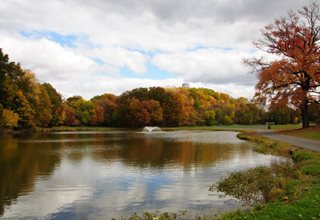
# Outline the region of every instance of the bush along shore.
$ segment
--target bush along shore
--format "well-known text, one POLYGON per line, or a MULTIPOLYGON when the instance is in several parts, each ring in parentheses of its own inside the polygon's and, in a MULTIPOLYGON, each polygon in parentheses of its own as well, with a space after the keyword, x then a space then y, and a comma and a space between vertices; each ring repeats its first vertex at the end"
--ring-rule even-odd
POLYGON ((233 172, 227 177, 222 179, 208 189, 211 190, 217 190, 240 200, 246 208, 226 213, 216 216, 203 216, 199 215, 191 217, 190 215, 178 213, 152 213, 134 214, 130 217, 120 219, 139 220, 160 220, 183 219, 217 219, 221 220, 260 219, 266 220, 283 219, 309 219, 313 220, 320 219, 320 154, 315 152, 299 149, 282 142, 272 140, 261 136, 254 132, 245 132, 238 135, 239 138, 255 143, 255 150, 261 153, 286 156, 290 159, 286 162, 273 164, 269 167, 258 167, 240 172, 233 172))

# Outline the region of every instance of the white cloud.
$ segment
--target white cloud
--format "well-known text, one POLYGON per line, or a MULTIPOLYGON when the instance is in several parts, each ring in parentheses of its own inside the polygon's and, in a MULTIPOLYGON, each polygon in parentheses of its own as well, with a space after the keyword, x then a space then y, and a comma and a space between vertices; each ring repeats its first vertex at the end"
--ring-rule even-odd
MULTIPOLYGON (((253 47, 250 42, 259 36, 259 30, 275 18, 285 14, 290 8, 295 9, 305 5, 305 0, 290 0, 282 1, 272 0, 265 2, 258 0, 219 0, 215 1, 205 0, 201 1, 193 0, 188 1, 180 0, 173 1, 169 0, 94 0, 90 1, 68 0, 47 1, 35 0, 1 0, 0 5, 0 43, 5 53, 9 54, 12 59, 22 64, 24 68, 29 68, 35 72, 40 81, 47 81, 53 84, 65 96, 79 94, 88 98, 93 95, 106 92, 113 92, 120 93, 136 86, 179 85, 183 81, 190 81, 195 83, 210 84, 216 88, 228 86, 228 90, 242 87, 246 90, 252 90, 255 82, 253 75, 247 75, 248 69, 241 64, 241 57, 251 56, 249 52, 253 47), (65 35, 85 36, 87 42, 78 41, 75 48, 63 47, 59 43, 43 38, 24 38, 20 36, 21 31, 31 32, 40 30, 53 32, 65 35), (157 80, 148 73, 147 64, 151 61, 158 67, 173 73, 177 76, 167 80, 157 80), (125 67, 133 73, 130 78, 120 71, 125 67), (232 48, 231 52, 207 48, 232 48), (200 45, 204 49, 191 51, 200 45), (150 79, 138 79, 147 74, 150 79), (103 64, 96 62, 91 58, 99 59, 103 64), (155 52, 157 56, 152 57, 155 52)), ((237 90, 232 90, 231 94, 238 94, 237 90)))
POLYGON ((68 97, 76 94, 84 97, 88 99, 96 95, 106 93, 112 93, 118 95, 125 91, 140 87, 151 87, 155 86, 166 87, 177 87, 182 85, 183 81, 181 78, 173 78, 161 80, 157 80, 145 78, 116 77, 118 78, 105 76, 93 75, 88 75, 75 80, 66 82, 54 81, 53 84, 59 92, 63 90, 66 97, 68 97), (75 88, 77 88, 77 92, 75 94, 75 88))
MULTIPOLYGON (((20 62, 24 68, 30 69, 36 72, 38 77, 42 80, 47 77, 62 79, 68 78, 70 71, 70 69, 73 74, 81 74, 88 71, 94 67, 94 61, 88 58, 74 52, 68 48, 64 48, 58 44, 53 42, 46 39, 32 40, 31 39, 0 37, 0 41, 1 45, 5 48, 5 52, 9 54, 9 55, 12 60, 16 60, 20 62)), ((76 77, 75 75, 72 77, 76 77)))
POLYGON ((153 58, 154 64, 167 71, 175 73, 188 81, 195 82, 199 82, 219 84, 224 84, 237 83, 240 85, 253 85, 255 82, 255 76, 247 74, 250 70, 243 65, 243 59, 250 56, 252 54, 247 52, 236 50, 214 49, 198 49, 200 50, 177 52, 179 53, 163 54, 158 55, 153 58))

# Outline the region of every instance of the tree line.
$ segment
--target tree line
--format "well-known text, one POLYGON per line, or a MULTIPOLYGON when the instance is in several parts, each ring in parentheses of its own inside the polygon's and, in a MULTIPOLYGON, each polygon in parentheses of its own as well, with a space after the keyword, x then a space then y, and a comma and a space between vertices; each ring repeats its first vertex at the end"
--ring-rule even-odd
MULTIPOLYGON (((139 88, 125 92, 119 96, 108 94, 99 95, 87 100, 80 96, 75 96, 64 99, 50 83, 39 83, 31 71, 23 69, 19 64, 9 60, 9 56, 0 49, 0 125, 2 129, 28 129, 37 127, 68 126, 98 126, 121 127, 142 127, 147 125, 168 127, 179 126, 209 126, 219 124, 225 125, 234 124, 257 124, 272 121, 279 123, 300 123, 299 109, 291 108, 287 105, 280 107, 271 105, 267 111, 258 105, 242 97, 236 99, 226 94, 203 88, 163 88, 159 87, 139 88)), ((319 110, 315 107, 310 115, 315 119, 319 118, 319 110)))

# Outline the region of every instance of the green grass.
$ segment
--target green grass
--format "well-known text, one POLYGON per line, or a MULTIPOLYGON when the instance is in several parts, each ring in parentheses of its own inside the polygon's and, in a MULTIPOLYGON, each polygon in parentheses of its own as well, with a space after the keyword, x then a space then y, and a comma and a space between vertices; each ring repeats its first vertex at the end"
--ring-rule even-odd
MULTIPOLYGON (((235 124, 231 125, 225 125, 203 126, 194 126, 172 127, 166 127, 160 128, 165 131, 190 130, 201 130, 222 131, 246 131, 267 130, 266 125, 262 124, 254 125, 246 125, 235 124)), ((139 130, 139 128, 134 129, 126 128, 122 128, 95 126, 78 126, 74 127, 68 126, 59 126, 61 127, 43 128, 38 128, 38 131, 48 132, 52 131, 56 132, 57 131, 101 131, 122 130, 139 130)), ((273 125, 270 127, 274 130, 289 130, 296 129, 300 127, 300 125, 293 124, 289 124, 287 125, 273 125)))
MULTIPOLYGON (((247 211, 238 211, 231 213, 224 214, 218 219, 224 220, 253 219, 257 220, 290 219, 320 219, 320 182, 319 171, 317 176, 312 176, 308 175, 304 176, 302 180, 297 181, 288 186, 291 190, 292 197, 288 200, 281 200, 274 202, 265 204, 261 206, 258 206, 251 210, 247 211)), ((318 169, 318 165, 311 163, 310 166, 314 169, 318 169)), ((302 170, 307 167, 303 165, 302 170)))
POLYGON ((282 125, 271 125, 271 129, 274 130, 288 130, 297 129, 301 128, 301 124, 286 124, 282 125))
POLYGON ((74 127, 66 126, 62 126, 60 127, 44 128, 40 129, 40 131, 45 132, 51 132, 68 131, 103 131, 120 130, 116 128, 104 127, 100 127, 84 126, 74 127))
MULTIPOLYGON (((252 125, 246 125, 235 124, 231 125, 224 125, 204 126, 194 126, 178 127, 164 128, 162 129, 166 131, 179 130, 211 130, 215 131, 219 130, 228 131, 248 131, 265 130, 267 129, 266 125, 262 124, 252 125)), ((283 130, 288 130, 297 129, 301 127, 301 125, 299 124, 288 124, 284 125, 272 125, 270 129, 279 131, 283 130)))
POLYGON ((225 220, 237 220, 244 219, 251 220, 249 219, 256 220, 263 220, 290 219, 294 220, 299 219, 320 219, 320 214, 319 210, 320 204, 320 189, 319 191, 320 183, 314 184, 309 188, 305 188, 306 191, 302 194, 300 199, 291 203, 280 201, 265 205, 261 208, 257 208, 248 212, 240 211, 222 216, 221 215, 220 219, 225 220))
POLYGON ((308 139, 320 141, 320 126, 312 126, 312 127, 304 129, 298 129, 286 131, 281 132, 288 135, 290 135, 295 136, 308 139))
POLYGON ((255 132, 242 132, 237 135, 237 137, 243 140, 250 141, 256 143, 254 150, 260 153, 267 154, 277 155, 288 156, 292 147, 290 144, 278 141, 262 136, 255 132))

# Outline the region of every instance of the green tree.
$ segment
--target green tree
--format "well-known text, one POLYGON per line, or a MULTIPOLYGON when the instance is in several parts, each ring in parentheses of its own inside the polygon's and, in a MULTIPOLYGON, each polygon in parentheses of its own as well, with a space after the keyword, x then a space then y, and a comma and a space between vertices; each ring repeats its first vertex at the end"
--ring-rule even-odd
POLYGON ((217 98, 217 101, 215 105, 213 106, 215 111, 216 111, 216 120, 218 124, 222 124, 227 125, 233 124, 235 116, 235 111, 236 107, 235 106, 235 100, 228 95, 223 93, 220 93, 217 98))
POLYGON ((14 78, 16 78, 14 71, 16 64, 13 62, 9 62, 9 57, 8 55, 3 53, 2 49, 0 47, 0 102, 3 106, 3 108, 9 109, 11 108, 15 98, 17 89, 18 89, 16 84, 14 78))
POLYGON ((204 119, 205 125, 210 126, 214 125, 215 123, 216 125, 216 120, 215 118, 216 114, 214 110, 207 110, 209 111, 205 111, 204 115, 204 119))
POLYGON ((51 120, 50 125, 53 126, 57 126, 61 124, 62 124, 62 104, 63 102, 61 94, 57 92, 55 88, 49 83, 45 83, 41 85, 45 88, 51 102, 52 119, 51 120))
POLYGON ((15 107, 14 111, 19 114, 19 119, 18 124, 19 128, 31 128, 35 127, 34 120, 35 111, 30 105, 28 101, 25 96, 21 90, 20 90, 16 92, 15 103, 14 105, 15 107))
POLYGON ((79 121, 81 125, 89 125, 89 123, 94 112, 94 110, 92 102, 84 99, 80 96, 75 96, 68 98, 66 101, 67 104, 75 110, 76 117, 78 121, 79 121))
POLYGON ((318 105, 314 103, 310 105, 309 111, 310 121, 314 122, 315 123, 320 124, 320 105, 318 105))
POLYGON ((0 132, 2 127, 3 129, 3 107, 1 103, 0 106, 0 132))
POLYGON ((47 95, 47 91, 44 86, 40 85, 37 85, 38 89, 39 92, 38 92, 36 100, 35 113, 35 117, 37 124, 38 125, 42 127, 47 127, 50 125, 52 117, 52 108, 51 101, 48 94, 47 95))
POLYGON ((259 115, 256 113, 258 113, 255 108, 254 110, 254 105, 249 102, 246 98, 242 97, 241 97, 237 99, 235 104, 236 106, 235 116, 234 121, 236 124, 253 124, 260 119, 259 115))

